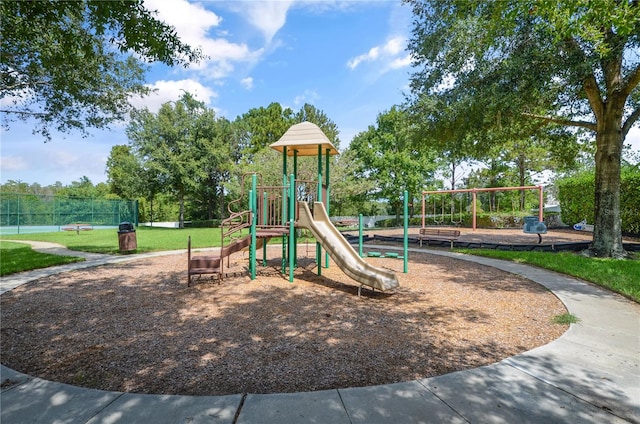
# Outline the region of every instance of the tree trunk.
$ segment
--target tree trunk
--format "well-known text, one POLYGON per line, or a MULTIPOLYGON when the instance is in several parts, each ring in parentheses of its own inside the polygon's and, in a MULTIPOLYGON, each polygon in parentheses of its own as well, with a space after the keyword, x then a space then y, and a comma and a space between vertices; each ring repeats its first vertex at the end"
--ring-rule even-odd
POLYGON ((226 218, 225 203, 224 187, 221 183, 220 190, 220 195, 219 193, 220 202, 220 219, 222 220, 226 218))
POLYGON ((151 198, 150 201, 150 221, 152 227, 153 225, 154 218, 153 203, 153 198, 151 198))
MULTIPOLYGON (((524 155, 520 155, 518 159, 519 181, 520 187, 525 186, 526 178, 526 164, 524 155)), ((520 211, 525 211, 525 191, 520 189, 519 194, 519 203, 520 211)))
POLYGON ((179 197, 179 228, 182 229, 184 228, 184 192, 180 192, 179 197))
POLYGON ((597 150, 595 156, 596 167, 595 184, 595 214, 594 233, 591 251, 594 256, 603 257, 623 258, 627 256, 622 244, 620 205, 621 161, 623 139, 619 120, 613 119, 603 119, 605 128, 598 128, 596 139, 597 150))

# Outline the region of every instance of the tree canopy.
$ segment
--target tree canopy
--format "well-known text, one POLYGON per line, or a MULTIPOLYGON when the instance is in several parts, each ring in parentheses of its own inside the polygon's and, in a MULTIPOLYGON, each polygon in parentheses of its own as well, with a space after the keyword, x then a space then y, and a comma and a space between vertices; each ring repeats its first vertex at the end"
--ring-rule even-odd
POLYGON ((354 137, 349 149, 354 152, 357 159, 356 166, 354 170, 359 179, 375 181, 372 191, 366 194, 380 200, 388 201, 398 216, 401 212, 403 190, 408 190, 411 202, 417 198, 428 181, 432 179, 436 167, 434 158, 429 155, 429 151, 415 149, 411 142, 410 129, 406 115, 399 107, 395 106, 389 110, 378 115, 376 126, 371 126, 365 131, 360 133, 354 137))
POLYGON ((164 103, 156 115, 146 109, 134 112, 127 128, 127 134, 134 152, 141 164, 147 179, 146 186, 158 187, 160 191, 173 194, 180 202, 180 214, 179 221, 182 228, 184 220, 184 202, 187 194, 196 190, 203 184, 211 180, 220 165, 225 163, 230 155, 226 148, 226 137, 218 137, 219 126, 213 110, 206 108, 204 104, 194 99, 191 94, 185 93, 178 101, 164 103))
POLYGON ((122 120, 130 109, 129 100, 132 95, 145 95, 149 90, 144 84, 145 62, 160 61, 170 66, 187 64, 202 59, 200 51, 185 44, 178 38, 174 28, 157 19, 154 13, 145 8, 142 0, 123 0, 101 1, 88 0, 66 1, 10 1, 0 1, 0 18, 2 22, 2 42, 0 46, 0 98, 4 126, 9 127, 11 121, 34 119, 37 123, 33 131, 44 136, 47 140, 51 138, 51 126, 62 133, 77 130, 86 135, 89 128, 102 128, 117 120, 122 120))
POLYGON ((454 143, 463 140, 475 149, 490 149, 492 145, 501 145, 505 138, 500 135, 513 126, 523 126, 526 120, 569 126, 595 134, 596 198, 595 231, 591 251, 598 256, 624 256, 620 226, 620 174, 621 154, 625 137, 640 115, 640 97, 638 86, 640 79, 640 3, 636 1, 604 0, 597 2, 582 0, 567 2, 510 1, 478 2, 435 0, 406 0, 412 5, 415 18, 409 49, 414 59, 415 71, 411 78, 411 106, 414 117, 427 132, 457 135, 444 139, 454 143))

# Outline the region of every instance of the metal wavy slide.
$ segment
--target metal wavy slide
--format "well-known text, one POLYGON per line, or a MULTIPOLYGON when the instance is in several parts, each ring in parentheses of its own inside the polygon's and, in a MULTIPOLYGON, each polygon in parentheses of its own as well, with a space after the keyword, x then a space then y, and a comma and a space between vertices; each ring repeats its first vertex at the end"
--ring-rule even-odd
POLYGON ((314 215, 310 212, 308 204, 300 201, 299 216, 297 226, 309 229, 318 241, 342 270, 351 278, 360 283, 374 288, 383 291, 400 286, 394 272, 386 269, 375 267, 363 260, 355 250, 344 238, 331 222, 322 202, 314 202, 314 215))

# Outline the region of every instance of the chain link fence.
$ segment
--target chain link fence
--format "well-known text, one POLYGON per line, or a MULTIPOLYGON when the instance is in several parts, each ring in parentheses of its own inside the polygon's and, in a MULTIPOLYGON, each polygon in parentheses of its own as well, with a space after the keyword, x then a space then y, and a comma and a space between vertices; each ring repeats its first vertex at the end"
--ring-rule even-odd
POLYGON ((138 202, 134 200, 119 200, 96 198, 73 198, 44 195, 9 193, 0 193, 0 232, 7 234, 26 232, 37 232, 59 231, 61 227, 73 223, 85 223, 97 227, 114 227, 125 221, 138 225, 138 202))

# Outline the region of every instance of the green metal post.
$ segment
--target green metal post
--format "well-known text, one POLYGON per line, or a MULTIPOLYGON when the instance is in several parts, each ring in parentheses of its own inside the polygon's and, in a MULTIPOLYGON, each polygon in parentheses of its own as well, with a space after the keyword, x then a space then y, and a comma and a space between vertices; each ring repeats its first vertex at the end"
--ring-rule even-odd
MULTIPOLYGON (((288 221, 287 216, 288 207, 287 206, 288 191, 287 188, 288 181, 287 174, 287 148, 285 145, 283 148, 283 189, 282 198, 283 196, 282 205, 282 220, 281 225, 286 226, 288 221)), ((281 271, 283 274, 286 272, 287 254, 287 238, 284 233, 282 236, 282 258, 281 271)))
POLYGON ((20 234, 20 195, 18 195, 17 204, 17 233, 20 234))
MULTIPOLYGON (((263 194, 263 223, 265 226, 268 224, 267 217, 267 212, 268 208, 267 201, 267 194, 266 190, 263 194)), ((265 239, 263 245, 263 266, 267 266, 267 239, 265 239)))
POLYGON ((294 241, 295 231, 295 192, 295 176, 292 174, 290 177, 290 185, 289 190, 290 194, 289 213, 289 238, 290 244, 289 267, 289 281, 293 282, 294 277, 295 261, 295 245, 294 241))
MULTIPOLYGON (((317 201, 322 203, 322 146, 318 144, 318 176, 317 201)), ((318 272, 318 276, 322 275, 321 274, 322 264, 322 250, 320 242, 316 242, 316 260, 318 272)))
POLYGON ((255 280, 256 276, 256 243, 257 239, 256 236, 257 228, 256 230, 257 212, 257 207, 256 203, 257 197, 256 189, 257 183, 257 178, 256 174, 252 174, 252 187, 249 198, 249 205, 251 213, 251 237, 250 254, 249 256, 251 280, 255 280))
POLYGON ((404 274, 408 273, 408 225, 409 221, 408 206, 408 192, 406 189, 404 192, 404 231, 403 250, 404 274))
MULTIPOLYGON (((330 163, 330 149, 326 148, 325 162, 326 164, 325 168, 326 178, 325 176, 327 190, 326 193, 326 207, 327 215, 330 216, 330 173, 329 169, 330 163)), ((325 253, 325 268, 329 268, 329 254, 327 250, 325 253)))
MULTIPOLYGON (((298 150, 294 150, 293 160, 294 176, 294 185, 293 198, 296 203, 297 201, 297 187, 295 187, 295 180, 297 180, 298 170, 298 150)), ((297 267, 297 245, 298 243, 297 232, 294 231, 293 246, 293 250, 294 254, 293 254, 295 266, 297 267)), ((293 219, 295 220, 295 214, 293 219)), ((295 213, 295 209, 294 212, 295 213)))

